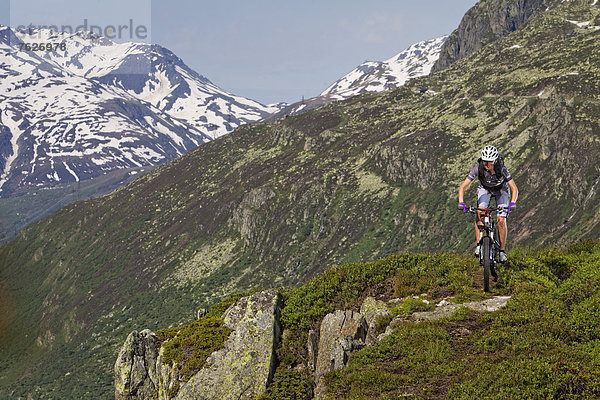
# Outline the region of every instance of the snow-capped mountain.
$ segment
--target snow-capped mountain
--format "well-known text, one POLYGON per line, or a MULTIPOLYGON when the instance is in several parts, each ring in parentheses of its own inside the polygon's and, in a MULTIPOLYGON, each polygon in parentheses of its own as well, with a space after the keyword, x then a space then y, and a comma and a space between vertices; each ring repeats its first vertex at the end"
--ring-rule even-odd
MULTIPOLYGON (((51 52, 45 53, 43 57, 80 76, 124 89, 139 99, 149 103, 173 117, 188 122, 213 138, 223 135, 243 123, 256 121, 273 112, 278 111, 278 106, 265 106, 255 101, 227 93, 190 68, 179 58, 169 50, 161 46, 135 43, 116 44, 110 40, 87 33, 68 34, 47 31, 35 32, 33 36, 37 37, 42 36, 42 41, 53 43, 65 41, 70 43, 66 51, 57 53, 51 52)), ((31 35, 16 33, 25 41, 31 35)))
POLYGON ((112 170, 156 165, 174 158, 245 123, 259 120, 276 109, 250 100, 228 94, 188 67, 170 51, 159 46, 130 43, 119 44, 87 33, 66 34, 43 30, 24 33, 0 25, 0 197, 6 197, 39 186, 57 183, 75 182, 96 177, 112 170), (20 43, 65 43, 64 50, 26 51, 20 43))
POLYGON ((331 85, 318 96, 289 105, 273 115, 268 119, 275 119, 280 117, 299 114, 334 101, 346 99, 361 94, 372 92, 380 92, 400 87, 409 79, 429 74, 434 64, 439 57, 442 46, 448 36, 444 36, 439 38, 420 42, 413 45, 388 60, 381 62, 365 62, 331 85))
POLYGON ((434 63, 439 57, 442 46, 448 36, 444 36, 439 38, 420 42, 413 45, 388 60, 381 62, 366 62, 360 65, 348 74, 334 83, 320 94, 322 96, 328 96, 335 100, 339 100, 369 92, 379 92, 399 87, 409 79, 429 74, 434 63))

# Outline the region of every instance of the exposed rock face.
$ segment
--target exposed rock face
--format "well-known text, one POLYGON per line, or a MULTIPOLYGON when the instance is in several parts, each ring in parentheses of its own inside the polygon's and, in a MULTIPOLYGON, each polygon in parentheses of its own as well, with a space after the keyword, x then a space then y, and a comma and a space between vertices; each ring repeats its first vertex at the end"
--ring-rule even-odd
POLYGON ((318 349, 319 339, 318 332, 311 329, 308 334, 307 346, 308 360, 308 367, 311 372, 314 372, 316 368, 317 362, 318 349))
POLYGON ((275 358, 275 347, 279 339, 281 331, 279 323, 279 317, 281 304, 281 295, 274 290, 257 293, 242 299, 227 310, 224 316, 225 325, 234 330, 225 343, 224 348, 212 354, 208 360, 209 366, 201 370, 182 386, 176 398, 180 400, 220 399, 224 400, 233 399, 254 399, 261 395, 265 390, 273 375, 275 358))
MULTIPOLYGON (((281 304, 281 295, 275 289, 258 293, 241 299, 227 310, 223 316, 225 325, 233 330, 222 349, 213 353, 208 359, 209 366, 201 370, 179 389, 175 399, 254 399, 264 392, 273 375, 275 358, 275 346, 279 340, 281 331, 279 319, 281 304)), ((157 348, 157 336, 148 329, 141 332, 134 331, 128 337, 119 354, 115 367, 115 399, 166 400, 173 398, 170 392, 174 385, 178 383, 178 370, 175 365, 169 366, 163 365, 164 346, 157 348)))
POLYGON ((371 345, 377 342, 377 338, 375 334, 376 328, 377 319, 387 315, 391 315, 391 311, 389 311, 385 301, 377 300, 371 297, 367 297, 363 302, 360 312, 364 317, 368 327, 368 332, 365 339, 365 343, 368 345, 371 345))
POLYGON ((245 194, 240 204, 234 211, 229 224, 238 230, 243 238, 246 245, 256 245, 263 237, 266 231, 263 227, 266 223, 263 214, 264 209, 269 205, 269 201, 275 197, 275 193, 271 190, 264 188, 257 188, 251 190, 245 194))
POLYGON ((442 318, 450 316, 462 307, 464 307, 481 312, 493 312, 498 310, 506 305, 511 296, 495 296, 495 297, 481 301, 458 304, 449 303, 444 301, 439 303, 434 311, 416 312, 411 315, 410 319, 414 321, 425 321, 438 320, 442 318))
POLYGON ((156 335, 149 330, 144 330, 140 332, 135 331, 130 334, 126 340, 120 352, 115 365, 115 399, 158 399, 158 392, 157 361, 159 353, 156 344, 156 335))
POLYGON ((146 399, 169 400, 168 393, 175 383, 179 373, 175 365, 163 365, 164 347, 157 348, 157 338, 154 332, 147 329, 140 332, 134 331, 128 337, 119 354, 115 367, 115 399, 146 399))
POLYGON ((333 313, 326 315, 321 323, 319 344, 316 365, 315 380, 316 384, 315 395, 315 399, 320 399, 324 390, 323 376, 327 373, 345 366, 351 353, 365 346, 365 341, 367 334, 368 327, 365 318, 359 313, 349 310, 344 311, 338 310, 333 313))
POLYGON ((485 0, 478 3, 465 14, 459 26, 450 36, 443 46, 439 58, 432 68, 433 73, 447 68, 457 60, 467 57, 487 44, 507 35, 521 27, 534 15, 541 10, 544 0, 485 0))

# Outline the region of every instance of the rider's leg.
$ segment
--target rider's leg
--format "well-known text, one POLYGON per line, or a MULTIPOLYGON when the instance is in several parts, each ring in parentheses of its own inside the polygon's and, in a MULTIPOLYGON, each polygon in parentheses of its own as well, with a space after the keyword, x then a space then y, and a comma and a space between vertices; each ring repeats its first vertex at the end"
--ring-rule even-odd
POLYGON ((498 212, 497 222, 500 246, 500 250, 504 252, 507 241, 507 225, 506 221, 507 213, 506 208, 508 207, 510 196, 510 191, 508 187, 505 189, 501 190, 499 196, 496 197, 497 206, 503 210, 498 212))
POLYGON ((499 236, 500 248, 501 251, 504 251, 507 239, 507 230, 506 217, 497 217, 498 232, 499 236))
POLYGON ((477 211, 477 215, 475 223, 475 229, 476 241, 476 245, 478 245, 480 240, 480 231, 479 226, 483 226, 483 217, 484 213, 479 211, 477 211))

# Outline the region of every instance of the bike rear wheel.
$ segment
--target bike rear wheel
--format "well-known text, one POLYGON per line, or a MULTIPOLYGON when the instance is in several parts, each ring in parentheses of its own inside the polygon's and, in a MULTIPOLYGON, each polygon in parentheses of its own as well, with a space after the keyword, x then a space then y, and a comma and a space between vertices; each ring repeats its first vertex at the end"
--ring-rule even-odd
POLYGON ((483 276, 483 283, 484 291, 487 292, 489 291, 489 283, 490 271, 492 262, 491 245, 491 239, 489 236, 485 236, 482 240, 481 252, 483 250, 483 269, 484 267, 483 276))

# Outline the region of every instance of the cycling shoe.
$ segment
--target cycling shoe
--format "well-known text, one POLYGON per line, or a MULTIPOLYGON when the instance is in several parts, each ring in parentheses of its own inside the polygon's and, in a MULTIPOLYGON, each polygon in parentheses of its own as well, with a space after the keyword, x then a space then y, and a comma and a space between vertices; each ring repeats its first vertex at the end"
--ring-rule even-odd
POLYGON ((505 263, 507 261, 507 257, 504 251, 500 251, 498 261, 501 263, 505 263))

